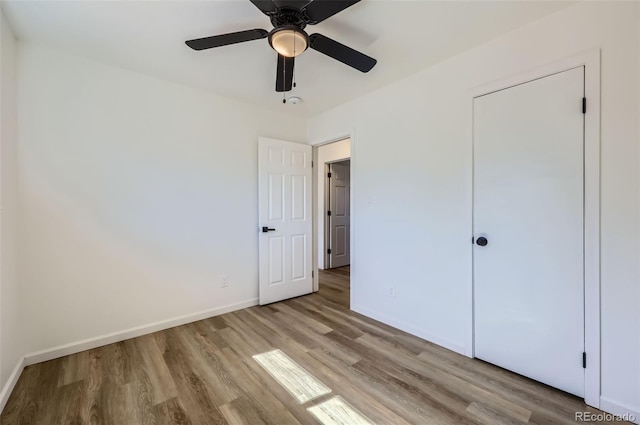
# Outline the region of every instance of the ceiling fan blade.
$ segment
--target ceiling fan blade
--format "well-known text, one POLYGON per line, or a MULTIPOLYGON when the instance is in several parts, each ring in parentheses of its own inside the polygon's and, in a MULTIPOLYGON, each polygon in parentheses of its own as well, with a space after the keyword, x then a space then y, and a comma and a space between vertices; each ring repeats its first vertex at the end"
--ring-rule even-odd
POLYGON ((254 29, 249 30, 225 34, 190 40, 186 41, 186 45, 195 50, 201 50, 223 46, 238 43, 259 39, 266 38, 268 34, 268 31, 261 29, 254 29))
POLYGON ((277 10, 276 6, 272 0, 250 0, 258 9, 268 16, 275 14, 277 10))
POLYGON ((317 24, 360 1, 361 0, 314 0, 303 9, 309 19, 308 24, 317 24))
POLYGON ((310 40, 309 47, 339 61, 364 73, 369 71, 376 65, 377 60, 329 38, 320 34, 313 34, 309 36, 310 40))
POLYGON ((294 59, 292 56, 291 58, 280 55, 278 55, 277 65, 276 84, 276 92, 281 92, 290 91, 292 88, 293 77, 294 63, 294 59))

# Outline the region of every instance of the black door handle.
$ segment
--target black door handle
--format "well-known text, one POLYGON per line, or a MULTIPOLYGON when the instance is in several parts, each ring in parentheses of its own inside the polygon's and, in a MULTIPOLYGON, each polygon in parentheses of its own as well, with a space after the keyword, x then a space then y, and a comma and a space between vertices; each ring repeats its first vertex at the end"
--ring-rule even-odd
POLYGON ((277 229, 273 228, 268 228, 267 226, 263 226, 262 228, 262 232, 265 233, 269 232, 270 231, 274 231, 277 229))
POLYGON ((488 241, 486 237, 479 237, 478 239, 477 237, 476 243, 477 245, 485 247, 488 243, 488 241))

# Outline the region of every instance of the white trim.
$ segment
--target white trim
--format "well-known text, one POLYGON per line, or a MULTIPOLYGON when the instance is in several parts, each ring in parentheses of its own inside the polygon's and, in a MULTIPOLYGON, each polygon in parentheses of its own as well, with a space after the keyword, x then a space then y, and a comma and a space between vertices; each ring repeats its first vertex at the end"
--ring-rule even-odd
POLYGON ((464 349, 463 354, 470 358, 474 358, 474 291, 473 276, 474 265, 473 246, 471 238, 473 237, 474 207, 474 155, 473 132, 474 124, 473 120, 474 116, 474 98, 476 97, 474 93, 469 93, 470 100, 468 104, 469 105, 468 116, 469 121, 467 125, 467 138, 470 142, 470 148, 471 152, 467 166, 469 171, 467 183, 470 196, 470 202, 469 206, 471 214, 468 224, 469 246, 469 254, 471 259, 471 263, 467 270, 467 280, 468 284, 465 293, 465 300, 467 307, 465 311, 467 325, 466 330, 464 349))
MULTIPOLYGON (((528 72, 484 85, 469 91, 470 116, 467 133, 472 147, 473 143, 473 98, 580 66, 585 66, 585 95, 587 99, 587 112, 585 116, 584 179, 584 244, 585 350, 587 354, 587 367, 585 371, 585 403, 596 408, 600 407, 600 371, 601 367, 600 350, 600 198, 600 77, 601 55, 599 47, 554 63, 545 65, 528 72)), ((473 358, 473 271, 466 292, 467 312, 467 331, 464 354, 473 358)), ((473 173, 471 173, 471 194, 473 194, 473 173)), ((472 201, 472 215, 473 219, 473 199, 472 201)))
MULTIPOLYGON (((324 249, 323 253, 324 259, 323 263, 325 269, 331 268, 331 256, 328 252, 327 246, 331 247, 331 239, 330 220, 328 215, 324 214, 322 215, 323 225, 323 233, 324 243, 323 245, 324 249)), ((323 200, 323 212, 331 209, 330 200, 331 183, 328 177, 330 170, 331 162, 326 162, 323 164, 324 172, 322 176, 324 181, 324 193, 322 194, 323 200)), ((318 199, 320 199, 320 194, 318 194, 318 199)))
POLYGON ((351 136, 347 133, 345 133, 345 135, 328 139, 324 141, 314 143, 312 142, 308 144, 314 147, 317 148, 337 142, 339 142, 349 138, 352 137, 353 132, 352 131, 351 136))
POLYGON ((20 358, 17 363, 12 372, 8 380, 0 393, 0 414, 1 414, 12 392, 15 387, 22 372, 25 366, 25 358, 20 358))
POLYGON ((355 271, 358 267, 357 262, 355 259, 355 210, 354 193, 355 193, 354 189, 356 177, 355 168, 355 129, 352 129, 350 133, 350 212, 350 309, 353 310, 356 303, 355 290, 355 285, 352 283, 357 280, 355 271))
MULTIPOLYGON (((326 161, 324 164, 328 166, 338 163, 343 162, 350 161, 350 156, 347 156, 347 157, 326 161)), ((346 140, 348 139, 343 139, 346 140)))
POLYGON ((601 321, 600 300, 600 124, 601 116, 600 87, 601 83, 600 76, 601 59, 599 48, 583 55, 582 63, 585 67, 585 95, 587 99, 587 109, 585 117, 585 144, 584 148, 585 172, 584 191, 585 195, 584 236, 584 250, 585 308, 585 350, 587 354, 587 367, 585 371, 585 403, 595 407, 600 407, 601 377, 601 344, 600 325, 601 321))
POLYGON ((313 160, 312 171, 312 224, 313 227, 312 234, 312 251, 313 261, 312 265, 313 287, 313 292, 319 292, 319 263, 318 259, 319 255, 318 248, 318 228, 317 223, 318 219, 317 215, 318 205, 318 188, 319 184, 317 174, 318 176, 317 167, 320 167, 318 149, 316 146, 312 146, 312 156, 313 160))
POLYGON ((600 397, 600 409, 606 412, 611 413, 617 415, 632 415, 636 418, 632 422, 636 424, 640 424, 640 410, 633 409, 615 401, 608 399, 604 397, 600 397))
POLYGON ((72 354, 137 337, 159 331, 205 319, 238 310, 254 306, 258 304, 258 299, 254 298, 249 300, 216 308, 153 323, 133 328, 67 344, 28 354, 24 358, 24 366, 27 366, 72 354))
POLYGON ((464 355, 465 347, 457 343, 437 335, 426 333, 423 328, 405 322, 356 305, 352 304, 351 309, 355 312, 361 314, 378 321, 433 343, 452 351, 464 355))

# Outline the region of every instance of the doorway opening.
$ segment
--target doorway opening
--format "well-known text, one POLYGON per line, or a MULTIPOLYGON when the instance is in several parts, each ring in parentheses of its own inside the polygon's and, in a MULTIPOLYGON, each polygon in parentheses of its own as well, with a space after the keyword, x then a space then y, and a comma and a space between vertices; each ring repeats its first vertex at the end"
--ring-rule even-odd
POLYGON ((350 291, 348 283, 350 278, 352 252, 351 207, 351 138, 347 137, 333 141, 314 147, 314 210, 315 214, 314 235, 314 245, 316 269, 318 278, 314 283, 316 292, 320 289, 321 282, 325 285, 329 282, 337 279, 343 282, 347 282, 341 290, 350 291))

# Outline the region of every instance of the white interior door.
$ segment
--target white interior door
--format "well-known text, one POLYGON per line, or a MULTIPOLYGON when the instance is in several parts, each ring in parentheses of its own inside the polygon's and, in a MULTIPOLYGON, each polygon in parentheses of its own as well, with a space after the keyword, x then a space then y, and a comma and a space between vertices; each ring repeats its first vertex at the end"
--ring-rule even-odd
POLYGON ((330 210, 329 223, 330 231, 329 250, 330 268, 342 267, 350 264, 350 160, 330 164, 330 176, 329 181, 330 195, 330 210))
POLYGON ((312 190, 312 146, 265 138, 259 138, 259 300, 262 305, 313 292, 312 269, 312 190))
POLYGON ((584 344, 583 213, 583 126, 582 99, 584 95, 584 67, 579 67, 474 99, 474 205, 473 222, 475 242, 473 256, 474 278, 474 348, 476 357, 579 396, 584 396, 584 370, 582 364, 584 344))

